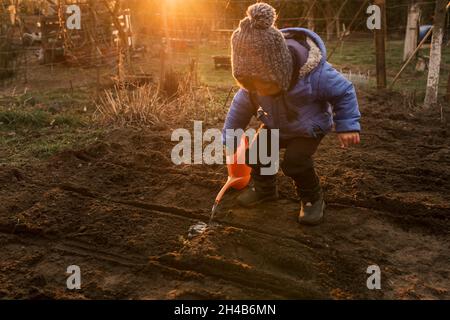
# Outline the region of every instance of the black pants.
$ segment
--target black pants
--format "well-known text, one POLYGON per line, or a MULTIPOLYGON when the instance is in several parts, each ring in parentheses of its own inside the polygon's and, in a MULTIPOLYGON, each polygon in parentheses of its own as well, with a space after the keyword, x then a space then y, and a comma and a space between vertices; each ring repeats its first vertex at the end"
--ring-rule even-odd
MULTIPOLYGON (((321 189, 320 182, 314 167, 314 162, 312 158, 324 136, 320 136, 316 138, 298 137, 287 140, 279 140, 280 149, 285 149, 284 157, 280 165, 285 175, 292 178, 296 186, 298 195, 304 199, 312 199, 316 198, 321 189)), ((261 164, 258 155, 256 163, 250 163, 250 156, 251 151, 247 150, 246 157, 246 162, 252 169, 252 178, 257 181, 267 185, 276 183, 276 175, 261 175, 261 168, 270 167, 270 164, 265 165, 261 164)), ((270 139, 270 129, 265 129, 268 130, 267 137, 267 148, 269 157, 272 153, 270 139)), ((259 151, 259 144, 263 143, 260 138, 256 138, 250 148, 257 146, 259 151)), ((278 153, 279 150, 272 150, 278 153)))

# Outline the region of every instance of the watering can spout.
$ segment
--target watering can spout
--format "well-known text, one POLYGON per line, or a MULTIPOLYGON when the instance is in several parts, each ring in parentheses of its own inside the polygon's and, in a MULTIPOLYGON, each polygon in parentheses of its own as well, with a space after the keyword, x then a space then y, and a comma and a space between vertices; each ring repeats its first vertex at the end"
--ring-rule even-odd
POLYGON ((243 189, 248 183, 247 178, 248 177, 228 177, 228 179, 227 181, 218 194, 216 198, 215 203, 218 204, 227 190, 231 187, 238 189, 241 185, 244 185, 243 189))
POLYGON ((215 200, 211 215, 210 222, 211 223, 218 205, 226 191, 231 187, 240 190, 246 187, 249 183, 251 176, 251 168, 245 164, 245 154, 249 144, 247 139, 244 134, 238 147, 236 152, 232 155, 227 155, 227 163, 228 177, 227 181, 218 194, 215 200))
POLYGON ((211 223, 213 219, 217 209, 218 205, 226 191, 231 187, 237 188, 235 186, 240 184, 245 185, 249 184, 246 181, 245 183, 246 177, 228 177, 228 180, 219 192, 215 200, 215 202, 212 208, 211 212, 210 223, 211 223))

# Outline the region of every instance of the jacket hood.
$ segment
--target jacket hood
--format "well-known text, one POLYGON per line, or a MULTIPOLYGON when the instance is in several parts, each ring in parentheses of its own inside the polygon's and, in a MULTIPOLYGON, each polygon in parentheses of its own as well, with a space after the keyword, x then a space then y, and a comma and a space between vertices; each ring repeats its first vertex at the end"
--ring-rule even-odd
POLYGON ((327 53, 327 51, 324 43, 320 36, 316 33, 308 29, 294 27, 296 28, 288 28, 280 29, 281 32, 287 34, 292 34, 305 35, 309 38, 317 45, 321 52, 322 57, 322 61, 326 61, 327 53))
POLYGON ((301 28, 290 28, 281 30, 287 37, 287 41, 291 42, 292 45, 299 55, 301 54, 300 50, 297 48, 301 46, 297 41, 291 38, 295 38, 295 35, 305 35, 306 41, 309 47, 308 57, 304 65, 300 68, 299 73, 299 79, 303 78, 310 73, 315 69, 322 63, 326 61, 326 50, 325 45, 320 37, 315 33, 310 30, 301 28))

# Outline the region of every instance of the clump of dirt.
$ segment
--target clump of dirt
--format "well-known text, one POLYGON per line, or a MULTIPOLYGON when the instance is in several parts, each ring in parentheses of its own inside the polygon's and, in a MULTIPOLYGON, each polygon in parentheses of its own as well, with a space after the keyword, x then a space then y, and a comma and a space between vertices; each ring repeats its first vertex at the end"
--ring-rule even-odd
POLYGON ((220 224, 188 240, 189 227, 200 221, 207 223, 214 198, 226 179, 226 168, 219 166, 193 165, 174 166, 171 161, 171 132, 167 129, 114 129, 98 142, 83 149, 63 152, 46 161, 27 164, 20 167, 4 166, 0 168, 0 244, 0 298, 90 299, 94 298, 127 299, 200 299, 329 298, 340 299, 363 298, 438 299, 449 298, 449 251, 450 173, 449 124, 440 122, 438 111, 401 110, 402 97, 360 93, 363 118, 362 145, 349 150, 341 150, 333 134, 324 140, 316 156, 317 167, 325 190, 328 204, 325 223, 317 227, 302 227, 296 223, 299 206, 290 180, 280 173, 279 183, 282 196, 280 200, 251 209, 242 209, 235 205, 236 191, 228 192, 215 219, 220 224), (75 293, 66 289, 66 268, 71 265, 81 266, 83 288, 75 293), (379 265, 382 273, 382 290, 368 290, 366 283, 369 265, 379 265))

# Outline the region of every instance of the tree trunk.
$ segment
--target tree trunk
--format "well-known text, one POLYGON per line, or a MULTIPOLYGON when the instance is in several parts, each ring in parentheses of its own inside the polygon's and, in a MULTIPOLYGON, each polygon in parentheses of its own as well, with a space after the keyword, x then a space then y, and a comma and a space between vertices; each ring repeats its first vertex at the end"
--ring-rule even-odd
POLYGON ((420 7, 416 0, 412 0, 410 5, 409 10, 406 29, 405 41, 403 58, 403 62, 407 60, 411 55, 417 46, 419 21, 421 12, 420 7))
POLYGON ((436 105, 438 101, 439 85, 439 79, 440 67, 442 55, 442 47, 444 28, 446 13, 447 0, 437 0, 436 3, 434 18, 434 27, 432 39, 430 57, 428 78, 424 106, 425 108, 429 108, 434 105, 436 105))

